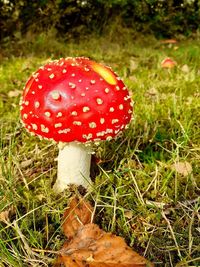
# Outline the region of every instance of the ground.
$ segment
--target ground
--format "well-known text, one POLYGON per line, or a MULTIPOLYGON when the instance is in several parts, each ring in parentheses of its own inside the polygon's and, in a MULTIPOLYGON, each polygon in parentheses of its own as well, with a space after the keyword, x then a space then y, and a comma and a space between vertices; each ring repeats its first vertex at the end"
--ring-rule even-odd
POLYGON ((0 169, 0 266, 51 266, 56 255, 52 252, 61 249, 64 238, 60 227, 64 210, 72 193, 68 191, 58 196, 52 190, 52 184, 56 176, 56 157, 58 150, 55 144, 29 135, 21 126, 19 112, 19 100, 24 84, 33 71, 51 59, 70 56, 86 56, 110 66, 120 75, 131 92, 134 103, 134 116, 129 128, 116 140, 101 143, 96 149, 97 169, 92 192, 84 196, 95 205, 95 222, 103 229, 124 237, 127 243, 139 253, 160 266, 200 266, 200 222, 199 207, 200 177, 199 173, 200 149, 199 143, 200 139, 200 58, 199 35, 189 39, 182 36, 177 37, 178 42, 174 44, 166 44, 150 36, 134 36, 126 32, 118 36, 89 36, 76 40, 62 40, 55 37, 54 33, 27 36, 22 40, 5 42, 0 55, 1 62, 0 71, 0 144, 1 148, 0 169), (163 69, 160 62, 167 57, 171 57, 177 64, 173 69, 163 69))

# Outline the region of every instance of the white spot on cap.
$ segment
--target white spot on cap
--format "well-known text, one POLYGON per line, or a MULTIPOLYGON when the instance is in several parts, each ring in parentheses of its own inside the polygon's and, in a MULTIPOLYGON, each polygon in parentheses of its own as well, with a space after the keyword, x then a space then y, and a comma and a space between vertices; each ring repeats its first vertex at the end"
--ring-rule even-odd
POLYGON ((28 117, 28 115, 27 114, 23 114, 23 119, 27 119, 28 117))
POLYGON ((90 82, 91 84, 95 84, 97 82, 95 80, 91 80, 90 82))
POLYGON ((133 102, 130 102, 130 106, 133 107, 134 103, 133 105, 133 102))
POLYGON ((38 85, 38 88, 41 89, 42 89, 42 85, 38 85))
POLYGON ((104 118, 100 118, 100 123, 103 124, 104 124, 105 120, 104 118))
POLYGON ((69 82, 70 89, 71 88, 73 89, 77 87, 76 86, 74 83, 69 82))
POLYGON ((120 89, 120 87, 118 86, 116 86, 116 90, 119 91, 120 89))
POLYGON ((96 100, 97 104, 101 105, 102 103, 103 105, 103 100, 101 98, 97 98, 96 100))
POLYGON ((36 107, 34 108, 39 108, 40 104, 39 101, 36 101, 34 105, 36 107))
POLYGON ((85 67, 84 69, 87 73, 89 70, 89 68, 85 67))
POLYGON ((56 76, 52 73, 52 74, 49 75, 49 78, 52 79, 56 76))
POLYGON ((74 77, 75 77, 75 73, 72 73, 71 76, 74 77))
POLYGON ((84 88, 87 90, 89 90, 89 87, 84 88))
POLYGON ((51 68, 47 68, 48 71, 51 71, 53 69, 51 68))
POLYGON ((109 88, 105 88, 105 93, 109 93, 110 89, 109 91, 109 88))
POLYGON ((35 91, 30 92, 34 95, 35 93, 35 91))
POLYGON ((110 136, 107 136, 106 139, 108 141, 109 141, 114 137, 110 136))
POLYGON ((47 127, 44 126, 46 125, 41 124, 41 131, 45 133, 48 133, 49 132, 49 128, 47 127))
POLYGON ((56 128, 62 127, 62 123, 57 123, 53 126, 56 128))
POLYGON ((35 81, 38 82, 40 80, 37 78, 35 78, 35 81))
POLYGON ((37 73, 33 73, 32 76, 35 78, 37 78, 39 74, 38 71, 37 73))
POLYGON ((82 81, 82 79, 79 79, 78 82, 81 83, 82 81))
POLYGON ((44 113, 46 117, 51 117, 51 113, 48 111, 47 111, 44 113))
POLYGON ((24 103, 27 107, 29 105, 29 101, 25 101, 24 103))
POLYGON ((52 90, 51 95, 54 100, 58 100, 60 98, 60 94, 59 91, 55 90, 57 91, 53 91, 52 90))
POLYGON ((82 125, 82 122, 78 121, 74 121, 73 124, 73 125, 77 125, 78 126, 82 125))
POLYGON ((69 128, 65 128, 67 129, 59 130, 58 129, 58 134, 62 134, 62 133, 66 134, 71 131, 69 128))
POLYGON ((38 126, 37 125, 33 123, 34 124, 30 124, 32 125, 32 129, 35 130, 39 129, 38 128, 38 126))
POLYGON ((127 90, 127 88, 125 86, 121 89, 123 90, 127 90))
POLYGON ((89 125, 90 128, 96 128, 96 126, 97 126, 95 122, 90 122, 89 125))
POLYGON ((109 133, 113 133, 113 129, 108 129, 110 128, 106 129, 106 134, 109 133))
POLYGON ((85 93, 81 93, 82 98, 83 97, 87 95, 85 93))
POLYGON ((63 68, 62 73, 66 73, 67 71, 68 70, 64 69, 63 68))
POLYGON ((112 122, 112 124, 118 123, 120 121, 117 119, 113 119, 112 122))
POLYGON ((132 114, 133 111, 130 109, 128 110, 128 114, 132 114))
POLYGON ((62 117, 63 113, 62 115, 62 112, 58 112, 56 116, 58 119, 58 117, 62 117))
POLYGON ((126 101, 131 98, 128 94, 125 98, 124 96, 124 100, 126 101))
POLYGON ((87 140, 91 139, 93 135, 92 134, 92 133, 87 134, 89 135, 83 134, 82 137, 87 140))
POLYGON ((87 112, 91 109, 87 106, 84 106, 83 108, 83 112, 87 112))
POLYGON ((97 134, 96 134, 98 137, 103 136, 106 134, 105 131, 101 131, 103 132, 97 132, 97 134))
POLYGON ((116 78, 119 82, 121 79, 121 77, 116 77, 116 78))
POLYGON ((77 116, 79 114, 75 111, 72 111, 71 114, 73 116, 77 116))
POLYGON ((119 107, 120 110, 123 110, 124 107, 123 104, 120 104, 119 107))
POLYGON ((112 112, 114 112, 114 108, 112 107, 110 107, 109 111, 112 112))

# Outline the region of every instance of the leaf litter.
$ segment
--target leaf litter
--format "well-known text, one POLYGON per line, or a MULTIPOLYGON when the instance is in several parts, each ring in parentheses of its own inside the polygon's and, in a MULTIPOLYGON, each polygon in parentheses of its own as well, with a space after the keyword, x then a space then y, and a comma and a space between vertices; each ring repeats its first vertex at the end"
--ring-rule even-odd
POLYGON ((88 201, 75 197, 70 203, 68 208, 64 214, 64 221, 62 226, 64 234, 68 238, 60 251, 54 267, 64 266, 77 267, 112 267, 116 266, 121 267, 131 267, 154 266, 154 265, 134 251, 125 243, 124 239, 109 232, 108 233, 100 229, 98 225, 92 223, 93 207, 88 201))

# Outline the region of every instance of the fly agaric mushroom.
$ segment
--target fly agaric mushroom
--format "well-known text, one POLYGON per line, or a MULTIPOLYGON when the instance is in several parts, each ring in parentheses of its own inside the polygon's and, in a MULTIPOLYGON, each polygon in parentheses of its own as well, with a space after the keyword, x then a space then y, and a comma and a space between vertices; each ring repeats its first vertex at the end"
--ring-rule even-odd
POLYGON ((102 65, 83 57, 76 58, 67 58, 52 61, 41 67, 30 77, 24 88, 21 104, 21 116, 23 124, 28 131, 43 138, 55 141, 63 145, 59 147, 58 164, 58 172, 57 179, 54 185, 54 190, 60 192, 67 188, 69 184, 81 185, 87 188, 91 182, 90 177, 91 147, 89 144, 103 140, 110 140, 119 134, 130 121, 132 112, 132 105, 129 93, 126 87, 120 78, 108 67, 102 65))
POLYGON ((169 57, 165 59, 161 62, 162 69, 163 68, 165 68, 170 69, 176 66, 178 64, 170 58, 169 57))

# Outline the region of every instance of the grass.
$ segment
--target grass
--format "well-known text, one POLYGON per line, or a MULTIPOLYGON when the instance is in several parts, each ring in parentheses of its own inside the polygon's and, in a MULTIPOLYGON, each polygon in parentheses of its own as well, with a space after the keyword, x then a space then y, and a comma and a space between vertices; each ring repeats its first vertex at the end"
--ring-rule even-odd
POLYGON ((94 204, 96 209, 95 221, 105 230, 111 231, 125 238, 129 245, 159 266, 200 266, 200 220, 199 209, 200 177, 199 173, 200 149, 199 143, 200 137, 199 119, 200 115, 200 57, 199 36, 192 39, 183 39, 173 47, 162 44, 151 36, 134 38, 127 33, 116 38, 103 36, 99 37, 89 36, 77 41, 66 41, 57 39, 53 34, 34 36, 29 36, 29 41, 25 39, 5 44, 0 55, 1 62, 0 71, 0 154, 0 266, 51 266, 55 257, 53 253, 45 253, 45 250, 59 251, 63 243, 64 237, 60 228, 63 213, 71 195, 68 191, 61 195, 55 195, 52 190, 52 183, 56 176, 56 163, 57 147, 53 144, 31 136, 25 131, 20 123, 18 103, 23 86, 30 74, 49 59, 70 56, 86 56, 109 65, 121 76, 131 92, 135 103, 134 118, 129 127, 116 141, 105 142, 96 148, 96 156, 101 159, 98 165, 99 173, 95 179, 93 191, 87 196, 94 204), (185 176, 173 168, 175 162, 188 162, 193 170, 185 176), (178 64, 176 68, 169 70, 161 69, 161 61, 170 55, 178 64), (184 71, 183 65, 189 66, 188 70, 184 71), (34 249, 42 250, 37 253, 34 249))

